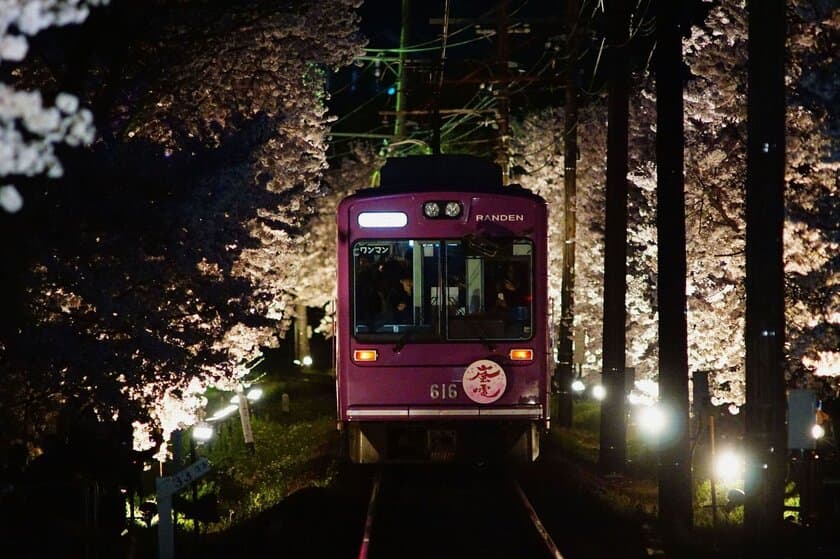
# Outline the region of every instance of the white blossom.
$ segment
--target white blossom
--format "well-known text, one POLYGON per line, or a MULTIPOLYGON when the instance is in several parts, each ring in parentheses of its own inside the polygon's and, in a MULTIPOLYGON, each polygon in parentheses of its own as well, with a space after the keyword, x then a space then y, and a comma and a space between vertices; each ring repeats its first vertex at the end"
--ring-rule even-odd
MULTIPOLYGON (((79 111, 78 99, 71 94, 61 93, 56 96, 56 107, 45 107, 39 91, 20 91, 0 82, 0 176, 18 175, 31 176, 45 173, 50 179, 62 176, 62 168, 54 153, 53 145, 64 142, 71 146, 88 145, 93 141, 94 131, 91 114, 87 110, 79 111)), ((32 36, 49 27, 80 23, 87 18, 90 6, 107 4, 109 0, 0 0, 0 64, 5 60, 18 62, 24 59, 28 50, 27 36, 32 36)))
POLYGON ((2 206, 4 210, 10 213, 16 213, 23 207, 23 198, 13 185, 6 185, 1 187, 0 188, 0 206, 2 206))

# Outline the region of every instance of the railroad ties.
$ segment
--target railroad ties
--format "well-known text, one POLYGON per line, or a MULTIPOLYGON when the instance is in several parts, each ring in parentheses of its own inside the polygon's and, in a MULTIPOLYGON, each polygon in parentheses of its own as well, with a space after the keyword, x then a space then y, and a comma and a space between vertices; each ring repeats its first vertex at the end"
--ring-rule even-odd
POLYGON ((382 467, 374 478, 358 559, 453 557, 509 558, 518 557, 557 559, 563 558, 525 494, 511 474, 501 467, 452 465, 392 465, 382 467))

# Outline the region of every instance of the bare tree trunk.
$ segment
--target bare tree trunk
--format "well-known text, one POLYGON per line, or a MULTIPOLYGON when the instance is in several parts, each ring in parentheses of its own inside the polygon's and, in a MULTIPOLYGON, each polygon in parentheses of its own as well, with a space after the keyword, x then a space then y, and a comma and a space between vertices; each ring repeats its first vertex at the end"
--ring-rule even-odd
POLYGON ((568 22, 569 38, 568 43, 569 61, 566 69, 565 116, 563 141, 564 147, 564 223, 561 298, 561 318, 558 339, 558 365, 556 373, 559 395, 557 423, 561 426, 571 427, 572 423, 572 404, 571 383, 574 377, 573 366, 574 306, 576 222, 576 182, 578 105, 577 66, 576 60, 578 55, 579 29, 578 13, 580 9, 579 0, 567 0, 566 6, 568 22))
POLYGON ((677 544, 692 528, 692 503, 691 462, 688 426, 688 372, 686 298, 686 242, 685 219, 683 99, 682 29, 685 6, 682 0, 671 0, 656 3, 656 34, 657 42, 655 56, 657 121, 656 149, 657 179, 658 306, 659 369, 660 401, 668 418, 668 432, 660 442, 659 487, 659 518, 677 544))
POLYGON ((749 30, 747 175, 746 194, 746 437, 748 454, 745 490, 746 496, 744 526, 749 549, 754 556, 775 557, 779 555, 779 535, 782 530, 786 454, 784 362, 784 312, 783 249, 785 138, 785 99, 784 76, 785 41, 785 0, 747 0, 749 30))
POLYGON ((603 356, 602 382, 607 392, 601 406, 599 467, 607 473, 621 473, 624 469, 626 457, 625 354, 626 332, 626 311, 625 307, 626 275, 628 136, 629 90, 629 70, 624 47, 628 40, 630 6, 628 0, 619 0, 609 4, 608 21, 608 41, 612 48, 610 75, 608 82, 608 121, 604 293, 603 356))
POLYGON ((295 308, 294 331, 295 338, 294 343, 294 358, 302 363, 305 357, 310 356, 310 350, 308 328, 307 307, 298 303, 295 308))

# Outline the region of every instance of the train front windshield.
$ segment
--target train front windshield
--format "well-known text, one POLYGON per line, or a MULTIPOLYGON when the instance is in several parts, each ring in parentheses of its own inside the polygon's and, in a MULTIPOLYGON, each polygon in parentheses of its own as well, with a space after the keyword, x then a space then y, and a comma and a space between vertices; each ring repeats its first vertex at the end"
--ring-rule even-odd
POLYGON ((461 239, 423 240, 366 240, 356 242, 352 248, 353 331, 356 338, 363 342, 422 342, 445 341, 522 340, 531 339, 533 330, 533 243, 526 239, 480 238, 469 236, 461 239))

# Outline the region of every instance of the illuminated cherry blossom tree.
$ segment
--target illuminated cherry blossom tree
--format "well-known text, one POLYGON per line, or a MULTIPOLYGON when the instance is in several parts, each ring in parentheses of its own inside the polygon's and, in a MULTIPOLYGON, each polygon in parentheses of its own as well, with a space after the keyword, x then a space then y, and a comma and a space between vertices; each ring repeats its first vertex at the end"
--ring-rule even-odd
MULTIPOLYGON (((603 288, 604 180, 606 169, 606 108, 594 103, 580 112, 578 126, 580 156, 577 165, 577 216, 575 304, 575 330, 584 332, 585 354, 584 375, 600 372, 603 325, 603 288)), ((563 109, 556 109, 529 116, 517 125, 514 137, 515 163, 526 170, 526 174, 516 178, 517 182, 543 196, 549 204, 549 290, 553 305, 555 324, 560 318, 560 293, 562 272, 563 200, 563 160, 562 137, 563 109)))
POLYGON ((0 344, 0 358, 10 371, 0 386, 5 401, 43 402, 26 412, 42 419, 67 402, 95 408, 101 417, 118 411, 134 420, 137 445, 146 446, 166 441, 171 430, 193 424, 206 387, 233 388, 247 371, 241 365, 278 341, 288 327, 305 240, 302 228, 320 191, 330 120, 324 101, 324 69, 349 64, 360 50, 354 1, 208 3, 199 0, 159 5, 150 18, 145 2, 122 2, 72 31, 77 47, 56 64, 48 48, 22 70, 20 81, 61 83, 67 65, 82 69, 80 98, 91 105, 99 132, 93 147, 68 161, 64 187, 37 198, 31 213, 27 232, 35 234, 26 282, 25 321, 0 344))
MULTIPOLYGON (((61 177, 63 169, 54 149, 54 144, 65 143, 70 146, 91 145, 94 132, 91 112, 79 106, 78 98, 70 93, 60 92, 54 97, 54 106, 45 105, 42 93, 38 90, 22 91, 0 82, 0 176, 9 181, 21 176, 45 175, 51 178, 61 177)), ((50 27, 81 23, 87 18, 90 6, 105 4, 108 0, 3 0, 0 4, 0 64, 6 65, 23 61, 29 49, 28 36, 33 36, 50 27)), ((23 205, 23 198, 14 184, 5 184, 0 187, 0 207, 11 213, 19 211, 23 205)))
MULTIPOLYGON (((742 2, 726 1, 712 3, 702 27, 695 27, 684 43, 684 57, 692 75, 685 89, 685 162, 689 363, 691 371, 709 371, 714 403, 744 402, 744 241, 744 189, 746 170, 746 13, 742 2)), ((836 64, 840 10, 821 2, 793 1, 790 12, 788 82, 789 86, 785 249, 788 374, 791 385, 819 386, 819 377, 840 376, 840 314, 840 261, 837 200, 840 151, 838 140, 838 83, 836 64)), ((652 77, 641 76, 631 106, 627 285, 628 365, 635 366, 638 379, 656 376, 656 172, 654 163, 655 99, 652 77)), ((588 332, 586 372, 598 372, 602 308, 604 143, 603 113, 593 99, 588 112, 582 112, 579 125, 577 270, 575 288, 575 321, 588 332)), ((560 276, 559 246, 562 211, 562 111, 553 111, 525 119, 518 139, 519 162, 528 172, 520 181, 545 196, 551 205, 552 287, 556 302, 560 276)))
POLYGON ((368 144, 358 144, 351 147, 351 154, 336 161, 325 171, 322 185, 323 193, 316 201, 315 212, 306 223, 304 239, 305 246, 297 271, 294 292, 298 302, 310 307, 320 307, 326 310, 323 321, 313 330, 329 338, 332 334, 333 315, 329 307, 336 294, 336 247, 337 231, 336 210, 339 202, 346 196, 360 189, 371 187, 372 175, 385 162, 368 144))

